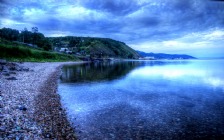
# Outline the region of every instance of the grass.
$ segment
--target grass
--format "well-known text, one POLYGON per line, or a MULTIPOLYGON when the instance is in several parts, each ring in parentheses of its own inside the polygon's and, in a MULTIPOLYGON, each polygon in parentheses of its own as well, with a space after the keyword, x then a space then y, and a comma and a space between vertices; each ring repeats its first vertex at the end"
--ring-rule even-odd
POLYGON ((9 61, 17 61, 35 62, 53 62, 72 61, 76 61, 79 59, 71 55, 57 53, 55 52, 50 52, 37 49, 28 47, 28 46, 23 45, 4 40, 0 40, 0 57, 1 59, 5 59, 9 61))

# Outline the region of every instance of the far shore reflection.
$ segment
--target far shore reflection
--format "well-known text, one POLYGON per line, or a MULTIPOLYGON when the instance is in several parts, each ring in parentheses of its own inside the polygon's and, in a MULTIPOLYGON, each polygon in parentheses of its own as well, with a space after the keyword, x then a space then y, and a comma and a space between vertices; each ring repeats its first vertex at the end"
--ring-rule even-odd
POLYGON ((149 66, 151 67, 155 66, 170 65, 181 65, 191 63, 188 61, 127 61, 123 62, 117 61, 119 62, 114 61, 116 62, 93 63, 87 63, 79 65, 68 65, 63 67, 63 72, 60 78, 61 78, 61 82, 82 82, 108 80, 112 80, 117 79, 124 76, 130 72, 131 71, 139 67, 149 66))

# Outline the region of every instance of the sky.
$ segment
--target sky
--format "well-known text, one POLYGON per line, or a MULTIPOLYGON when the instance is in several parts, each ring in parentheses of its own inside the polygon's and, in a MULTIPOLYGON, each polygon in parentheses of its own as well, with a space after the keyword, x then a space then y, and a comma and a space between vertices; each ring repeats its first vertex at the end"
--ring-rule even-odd
POLYGON ((172 53, 187 54, 199 57, 224 57, 224 0, 0 0, 0 28, 6 27, 19 30, 23 30, 26 26, 30 31, 32 27, 38 27, 39 31, 46 36, 80 36, 97 37, 110 38, 124 42, 129 46, 136 50, 147 52, 162 53, 172 53))

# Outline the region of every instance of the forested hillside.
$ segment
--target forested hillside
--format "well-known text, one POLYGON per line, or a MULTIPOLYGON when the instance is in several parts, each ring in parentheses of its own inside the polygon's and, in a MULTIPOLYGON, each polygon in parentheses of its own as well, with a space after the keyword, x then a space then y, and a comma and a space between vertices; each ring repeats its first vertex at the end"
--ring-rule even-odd
POLYGON ((134 50, 125 44, 125 43, 107 38, 84 37, 76 37, 72 36, 62 37, 45 37, 44 34, 43 34, 39 32, 37 27, 33 27, 30 32, 29 30, 25 28, 26 29, 20 31, 13 29, 8 28, 4 28, 0 29, 0 38, 3 39, 13 42, 15 42, 23 45, 27 45, 33 48, 35 48, 47 51, 54 51, 64 53, 69 53, 69 54, 81 56, 93 58, 126 58, 135 59, 139 58, 139 54, 134 50))
POLYGON ((38 34, 38 30, 35 26, 35 28, 33 28, 33 32, 29 31, 26 29, 20 32, 17 30, 12 29, 8 28, 4 28, 0 29, 0 59, 5 59, 11 61, 29 61, 42 62, 49 61, 47 62, 58 61, 73 61, 78 60, 75 56, 59 53, 52 51, 52 46, 50 42, 45 38, 43 34, 39 33, 38 34))
POLYGON ((21 31, 14 29, 8 28, 4 28, 0 29, 0 38, 5 39, 9 41, 17 41, 18 43, 22 43, 33 47, 37 47, 44 50, 48 51, 52 49, 53 46, 51 44, 47 39, 42 33, 38 32, 38 28, 37 27, 33 27, 30 32, 27 28, 25 28, 21 31))
POLYGON ((70 36, 66 37, 51 37, 47 39, 52 43, 55 48, 66 47, 77 54, 85 55, 89 55, 92 57, 102 58, 107 57, 126 58, 131 58, 135 59, 139 57, 139 54, 134 50, 125 44, 125 43, 107 38, 103 38, 83 37, 75 37, 70 36))

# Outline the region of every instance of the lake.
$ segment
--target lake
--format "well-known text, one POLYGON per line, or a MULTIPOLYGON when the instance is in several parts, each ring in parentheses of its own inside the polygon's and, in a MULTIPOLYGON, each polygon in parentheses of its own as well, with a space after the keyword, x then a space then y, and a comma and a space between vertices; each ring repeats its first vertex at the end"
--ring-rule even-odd
POLYGON ((63 67, 59 83, 58 92, 61 97, 61 101, 67 112, 68 118, 74 127, 78 138, 82 140, 99 140, 104 139, 129 140, 134 139, 145 140, 150 139, 154 140, 162 139, 160 140, 206 139, 224 139, 224 60, 179 60, 171 61, 132 61, 101 63, 88 63, 80 65, 69 65, 63 67))

